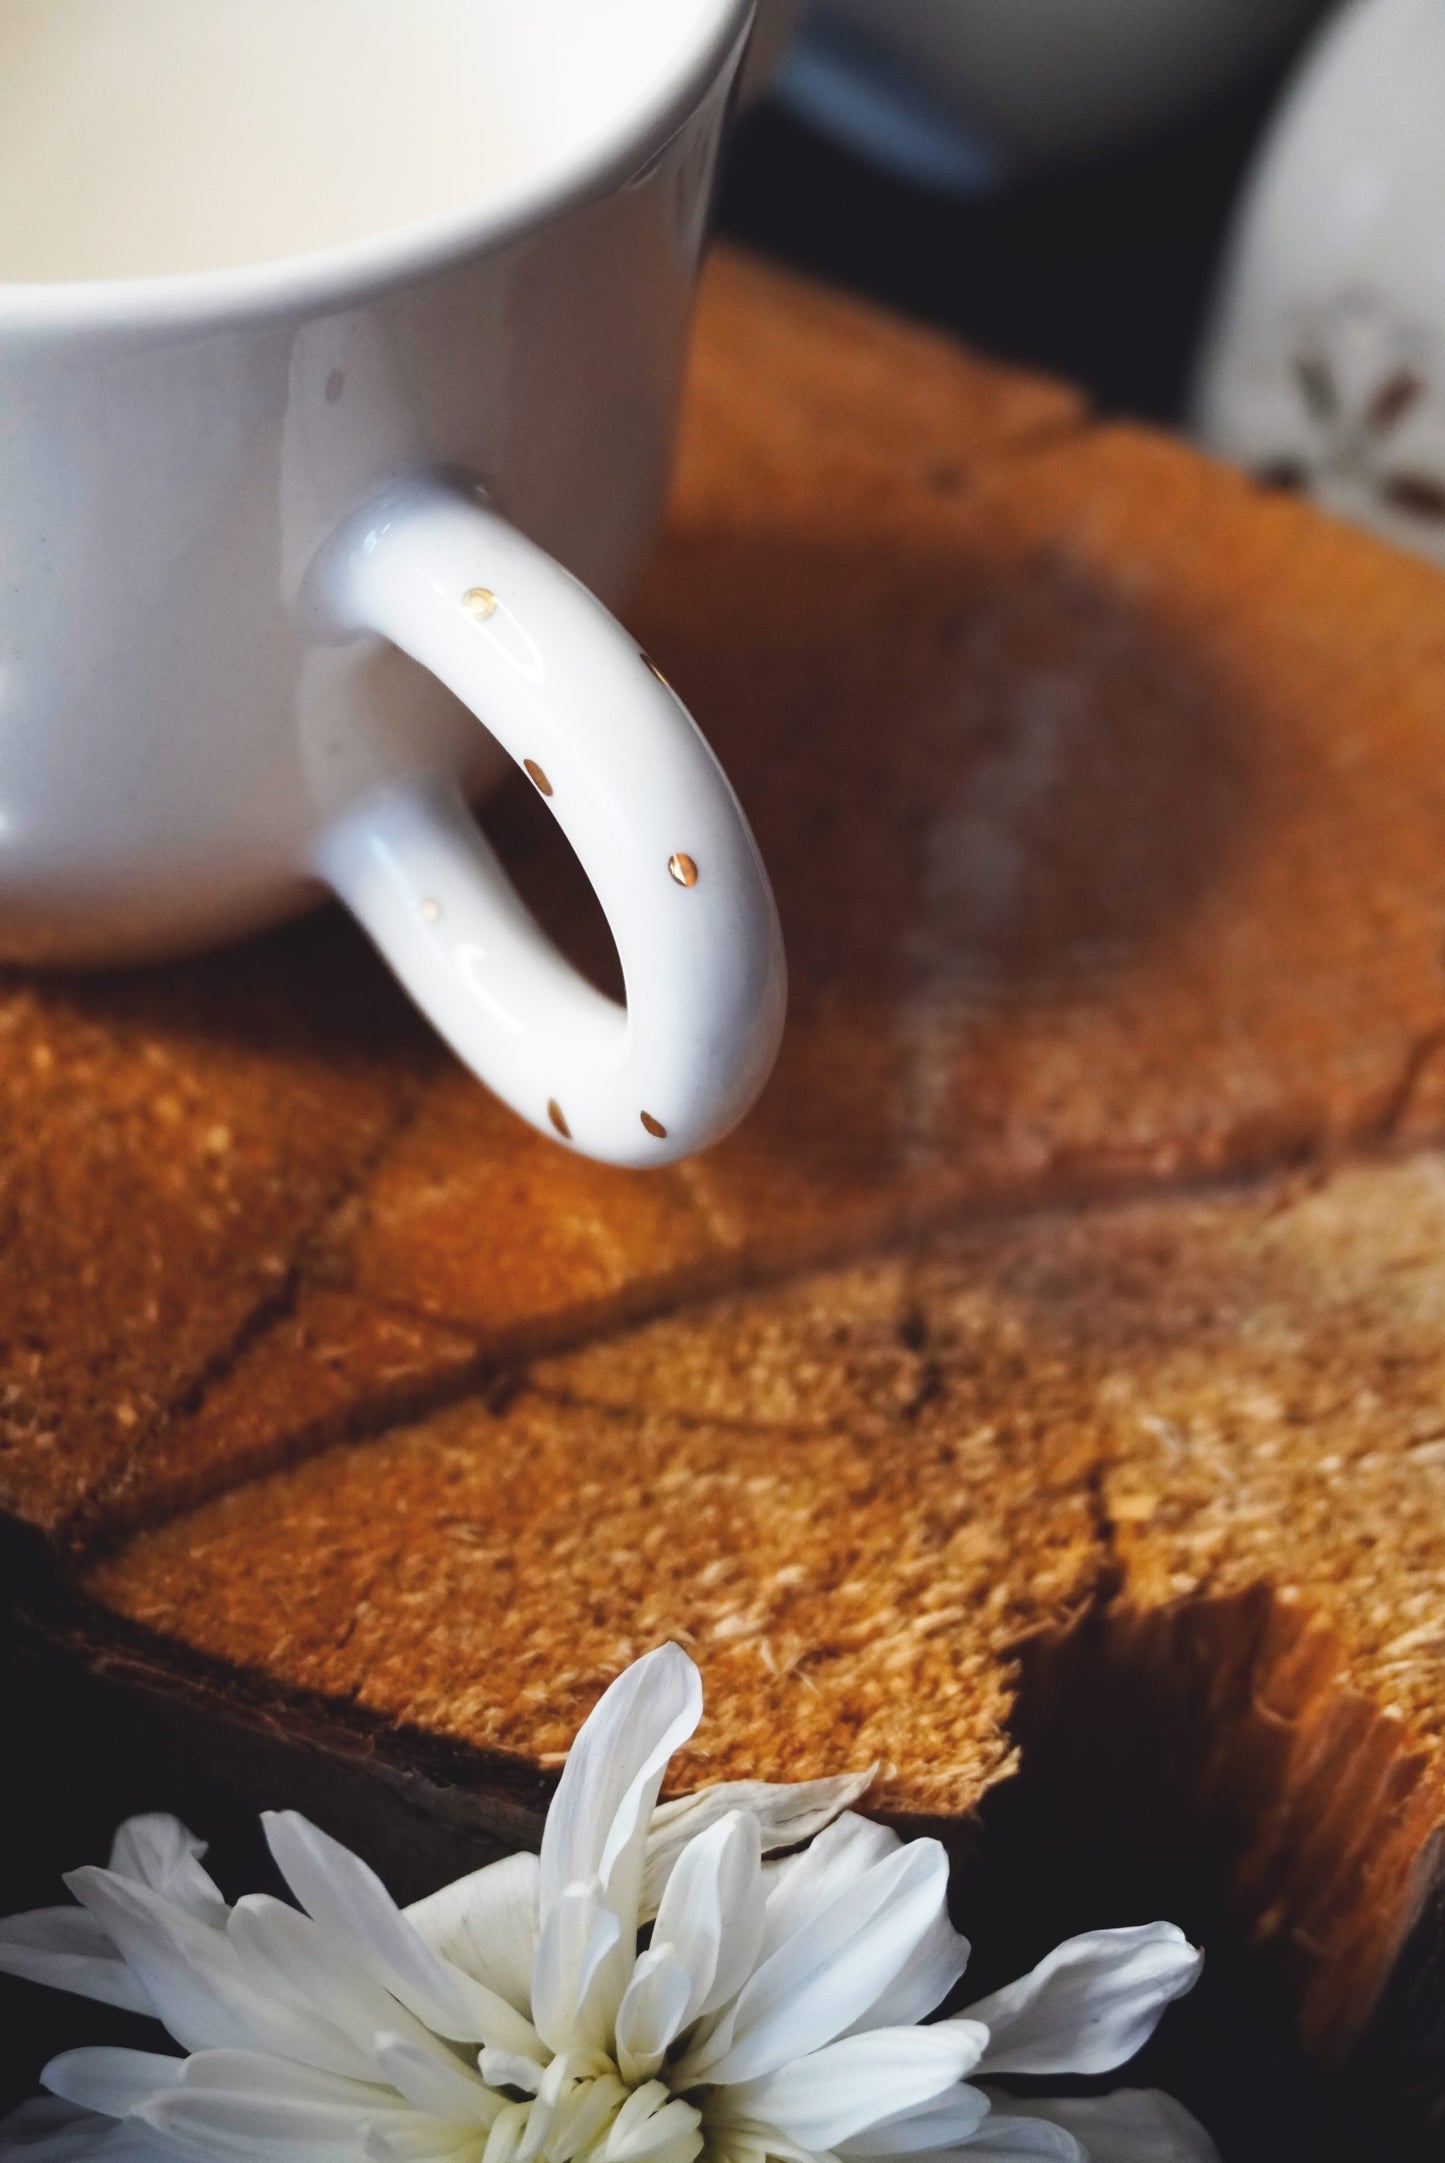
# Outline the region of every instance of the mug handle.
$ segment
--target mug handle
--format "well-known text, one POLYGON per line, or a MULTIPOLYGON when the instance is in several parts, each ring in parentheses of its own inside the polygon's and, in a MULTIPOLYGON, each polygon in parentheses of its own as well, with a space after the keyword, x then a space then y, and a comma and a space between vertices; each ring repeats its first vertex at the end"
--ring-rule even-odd
POLYGON ((410 484, 351 521, 325 553, 309 584, 308 606, 323 632, 382 635, 430 670, 469 707, 545 798, 596 891, 618 947, 627 1006, 604 997, 562 957, 527 911, 451 780, 414 777, 368 795, 321 836, 313 868, 353 912, 420 1008, 475 1074, 531 1125, 593 1158, 630 1168, 669 1165, 721 1139, 749 1110, 769 1075, 782 1038, 787 979, 777 909, 756 844, 727 778, 686 709, 627 632, 572 574, 471 494, 433 480, 410 484))

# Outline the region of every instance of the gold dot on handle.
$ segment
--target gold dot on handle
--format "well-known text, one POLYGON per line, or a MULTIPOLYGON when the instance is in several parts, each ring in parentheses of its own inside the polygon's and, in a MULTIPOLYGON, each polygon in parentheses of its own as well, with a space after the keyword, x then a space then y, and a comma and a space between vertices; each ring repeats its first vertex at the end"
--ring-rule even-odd
POLYGON ((667 1128, 650 1113, 644 1111, 641 1115, 641 1122, 648 1134, 659 1141, 667 1138, 667 1128))
POLYGON ((675 853, 669 860, 668 868, 673 881, 685 888, 692 888, 698 883, 699 873, 696 862, 686 853, 675 853))
POLYGON ((497 596, 489 589, 475 586, 463 595, 463 606, 476 621, 486 621, 496 614, 498 606, 497 596))
POLYGON ((529 758, 524 761, 524 769, 539 791, 544 797, 551 798, 554 793, 552 785, 547 775, 538 763, 529 758))
POLYGON ((420 906, 420 914, 423 921, 429 924, 433 924, 439 921, 442 915, 442 908, 440 903, 434 899, 425 899, 420 906))
POLYGON ((556 1100, 550 1100, 547 1107, 549 1120, 557 1133, 565 1140, 571 1140, 571 1131, 562 1109, 556 1100))

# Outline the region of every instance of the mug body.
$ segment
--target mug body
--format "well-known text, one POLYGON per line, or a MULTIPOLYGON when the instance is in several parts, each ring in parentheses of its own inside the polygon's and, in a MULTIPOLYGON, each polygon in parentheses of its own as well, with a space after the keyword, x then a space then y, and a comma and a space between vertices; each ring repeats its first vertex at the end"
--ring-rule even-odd
POLYGON ((309 566, 337 527, 402 480, 437 472, 478 493, 609 602, 622 596, 654 531, 666 481, 693 290, 716 158, 748 20, 743 0, 719 0, 684 102, 634 139, 609 143, 589 174, 480 234, 319 254, 240 274, 0 289, 0 959, 66 961, 120 960, 204 945, 277 919, 315 899, 314 837, 369 793, 405 776, 455 776, 475 795, 505 763, 485 732, 438 681, 382 639, 321 639, 299 603, 309 566))

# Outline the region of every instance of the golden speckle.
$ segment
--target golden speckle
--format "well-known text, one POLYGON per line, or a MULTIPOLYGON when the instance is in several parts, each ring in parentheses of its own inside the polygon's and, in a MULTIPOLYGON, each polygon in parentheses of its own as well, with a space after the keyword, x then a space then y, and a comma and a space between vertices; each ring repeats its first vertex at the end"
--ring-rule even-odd
POLYGON ((126 1401, 116 1405, 114 1415, 117 1422, 123 1429, 131 1430, 139 1423, 139 1415, 135 1408, 126 1401))
POLYGON ((695 860, 685 853, 674 853, 669 860, 668 868, 673 881, 685 888, 691 888, 698 883, 699 873, 695 860))
POLYGON ((231 1150, 233 1139, 232 1131, 228 1125, 216 1124, 209 1129, 204 1138, 204 1147, 207 1153, 216 1156, 224 1155, 231 1150))
POLYGON ((529 777, 542 795, 548 798, 552 797, 554 792, 551 782, 542 767, 535 761, 529 758, 524 761, 524 768, 529 777))
POLYGON ((547 1109, 550 1122, 557 1133, 565 1140, 571 1140, 571 1131, 564 1114, 556 1099, 549 1101, 547 1109))
POLYGON ((431 897, 421 902, 419 912, 423 921, 429 924, 434 924, 440 920, 443 912, 440 903, 431 897))
POLYGON ((641 1122, 648 1134, 659 1141, 667 1138, 667 1128, 650 1113, 644 1111, 641 1115, 641 1122))
POLYGON ((494 592, 483 587, 474 587, 463 595, 463 606, 476 621, 487 621, 497 612, 498 600, 494 592))

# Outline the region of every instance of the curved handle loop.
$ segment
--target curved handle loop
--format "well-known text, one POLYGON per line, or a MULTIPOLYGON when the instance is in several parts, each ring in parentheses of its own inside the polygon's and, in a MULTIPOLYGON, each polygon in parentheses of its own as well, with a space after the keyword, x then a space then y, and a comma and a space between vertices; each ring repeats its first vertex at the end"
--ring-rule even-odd
POLYGON ((758 850, 727 779, 685 708, 621 626, 578 581, 494 512, 442 482, 425 481, 389 497, 344 529, 322 563, 320 603, 338 630, 382 634, 431 671, 467 704, 546 798, 599 897, 620 953, 626 1010, 593 989, 555 949, 525 909, 452 782, 410 780, 368 797, 321 838, 315 867, 355 914, 421 1008, 468 1066, 524 1119, 594 1159, 642 1168, 675 1162, 718 1140, 750 1109, 776 1059, 786 1005, 786 973, 776 908, 758 850))

